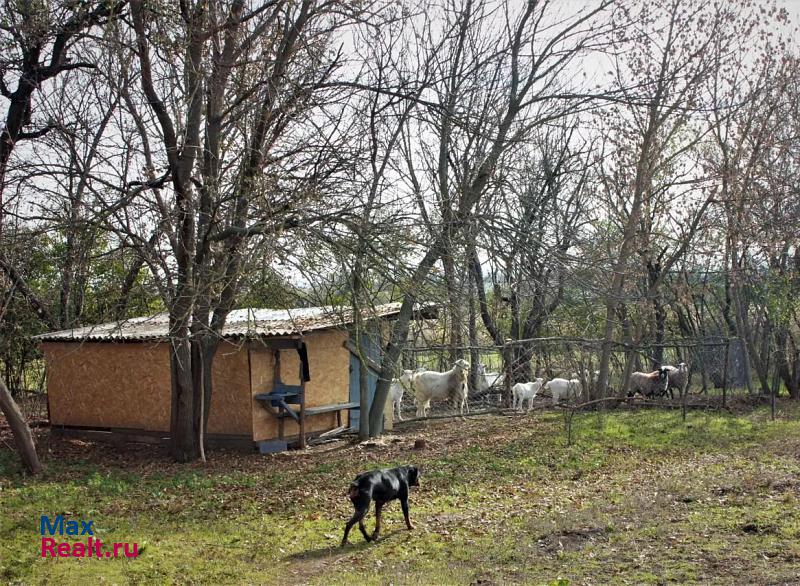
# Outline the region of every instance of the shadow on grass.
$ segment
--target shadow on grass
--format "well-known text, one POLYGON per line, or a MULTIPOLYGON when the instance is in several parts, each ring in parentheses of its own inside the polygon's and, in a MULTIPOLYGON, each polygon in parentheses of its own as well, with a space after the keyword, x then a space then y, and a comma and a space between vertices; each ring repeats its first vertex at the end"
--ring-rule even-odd
MULTIPOLYGON (((343 547, 338 545, 334 546, 318 548, 299 552, 286 556, 285 560, 298 562, 323 559, 325 558, 362 551, 376 543, 371 541, 369 542, 363 540, 362 536, 358 535, 359 541, 354 542, 350 541, 343 547)), ((384 532, 377 542, 378 544, 397 534, 403 533, 403 529, 398 529, 384 532)))

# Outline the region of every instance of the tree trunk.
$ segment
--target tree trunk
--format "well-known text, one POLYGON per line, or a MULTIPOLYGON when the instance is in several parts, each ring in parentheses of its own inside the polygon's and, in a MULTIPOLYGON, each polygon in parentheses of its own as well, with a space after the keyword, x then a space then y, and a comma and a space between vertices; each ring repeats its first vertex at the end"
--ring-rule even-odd
POLYGON ((627 394, 631 375, 634 370, 634 366, 636 357, 636 353, 631 350, 626 350, 625 355, 625 365, 620 382, 620 386, 617 392, 617 396, 623 397, 627 394))
POLYGON ((616 312, 617 298, 622 289, 622 278, 620 274, 618 283, 617 276, 619 274, 616 270, 611 290, 607 295, 606 304, 606 315, 599 367, 599 372, 597 385, 590 394, 589 400, 595 400, 605 396, 608 385, 610 370, 610 362, 613 345, 613 335, 614 323, 613 319, 616 312))
POLYGON ((188 462, 196 459, 200 456, 199 443, 199 431, 197 424, 195 405, 196 389, 192 366, 193 349, 187 330, 184 336, 173 339, 171 357, 172 403, 170 433, 172 456, 179 462, 188 462))
POLYGON ((502 347, 503 362, 505 377, 503 383, 503 407, 511 407, 513 403, 512 394, 512 381, 514 377, 514 371, 512 370, 513 356, 513 347, 507 344, 502 347))
MULTIPOLYGON (((205 462, 205 434, 207 419, 211 409, 207 409, 205 387, 211 383, 211 364, 206 368, 203 338, 193 337, 191 342, 192 360, 193 402, 193 426, 196 431, 197 437, 196 441, 198 454, 201 460, 205 462)), ((210 398, 210 391, 208 397, 210 398)))
POLYGON ((613 346, 613 337, 615 321, 621 301, 628 261, 633 251, 636 231, 639 216, 641 212, 645 180, 642 169, 645 165, 644 156, 639 162, 640 168, 637 172, 637 183, 636 190, 617 259, 613 269, 613 274, 610 287, 607 293, 605 306, 606 312, 597 387, 588 399, 593 400, 605 397, 610 373, 610 362, 613 346))
POLYGON ((761 342, 761 350, 755 363, 757 368, 757 373, 761 387, 761 393, 768 396, 771 392, 771 388, 769 378, 771 368, 772 356, 770 352, 770 344, 773 338, 773 325, 768 315, 764 315, 764 325, 761 342))
POLYGON ((440 256, 445 234, 440 234, 425 255, 409 280, 410 286, 404 296, 398 316, 393 325, 391 336, 381 363, 381 373, 377 384, 374 398, 369 413, 369 429, 371 437, 377 437, 382 431, 383 412, 397 361, 407 340, 410 322, 413 316, 414 307, 419 289, 436 261, 440 256))
POLYGON ((19 455, 25 467, 29 473, 35 475, 42 471, 42 466, 38 458, 30 429, 21 412, 18 406, 13 399, 7 387, 0 381, 0 409, 8 422, 12 432, 19 455))
POLYGON ((664 349, 663 345, 665 337, 666 321, 667 317, 660 289, 659 283, 661 275, 661 270, 660 263, 656 263, 648 262, 648 277, 649 281, 648 288, 652 293, 651 303, 653 310, 653 336, 654 344, 652 350, 652 369, 656 370, 663 364, 664 358, 664 349))
POLYGON ((213 363, 219 343, 219 338, 211 333, 204 335, 195 335, 191 342, 192 354, 193 406, 193 425, 197 435, 197 450, 201 458, 205 461, 205 438, 210 414, 213 388, 213 363))
POLYGON ((11 97, 4 126, 0 134, 0 238, 3 234, 4 216, 5 210, 3 196, 6 185, 6 176, 8 164, 12 152, 22 132, 30 117, 30 105, 31 97, 38 85, 31 72, 26 71, 19 77, 18 87, 11 97))
POLYGON ((786 371, 783 377, 784 381, 789 393, 790 398, 796 400, 800 398, 800 386, 799 382, 800 374, 800 355, 794 337, 791 332, 787 332, 786 363, 786 371))
POLYGON ((619 397, 624 397, 627 393, 631 373, 633 372, 637 356, 636 352, 631 349, 635 342, 628 313, 627 306, 623 304, 618 308, 619 321, 621 325, 621 335, 623 343, 627 345, 625 352, 625 365, 620 379, 619 386, 616 390, 619 397))
MULTIPOLYGON (((361 414, 368 414, 369 398, 369 394, 367 368, 367 364, 363 357, 363 348, 359 342, 358 349, 359 347, 359 400, 361 408, 360 410, 361 414)), ((369 416, 363 416, 359 418, 359 430, 358 435, 359 439, 364 440, 370 437, 370 430, 371 428, 369 416)))
POLYGON ((470 271, 473 277, 478 300, 480 313, 483 324, 489 333, 495 345, 502 346, 504 343, 503 337, 498 326, 489 312, 489 308, 484 287, 482 270, 476 249, 472 247, 471 252, 470 267, 470 271))
POLYGON ((202 379, 202 384, 201 384, 203 400, 203 430, 206 431, 212 403, 213 389, 213 379, 212 375, 214 362, 220 339, 216 336, 209 336, 202 340, 201 347, 200 356, 203 373, 208 373, 202 379))
POLYGON ((725 283, 729 286, 725 293, 730 295, 731 303, 734 310, 734 321, 737 334, 741 341, 740 347, 743 353, 746 384, 749 394, 753 395, 751 365, 751 347, 749 330, 746 326, 747 320, 741 299, 741 280, 739 275, 737 254, 733 244, 734 232, 729 211, 729 224, 728 229, 729 235, 726 240, 727 252, 727 258, 730 269, 730 281, 725 283))
POLYGON ((461 326, 463 318, 462 309, 463 301, 460 294, 457 281, 458 279, 453 256, 453 242, 450 240, 448 252, 443 256, 442 261, 444 269, 444 274, 448 300, 448 311, 450 319, 449 328, 449 337, 450 359, 449 368, 458 360, 463 358, 463 340, 461 330, 461 326))
MULTIPOLYGON (((480 356, 478 348, 477 314, 475 304, 475 286, 469 286, 468 307, 468 338, 470 362, 469 387, 474 390, 477 389, 477 367, 480 360, 480 356)), ((471 285, 471 281, 467 278, 466 282, 471 285)))
POLYGON ((512 384, 519 382, 528 382, 533 380, 531 365, 531 361, 535 351, 533 344, 527 343, 525 344, 517 344, 512 347, 511 356, 512 356, 511 371, 513 373, 512 384))

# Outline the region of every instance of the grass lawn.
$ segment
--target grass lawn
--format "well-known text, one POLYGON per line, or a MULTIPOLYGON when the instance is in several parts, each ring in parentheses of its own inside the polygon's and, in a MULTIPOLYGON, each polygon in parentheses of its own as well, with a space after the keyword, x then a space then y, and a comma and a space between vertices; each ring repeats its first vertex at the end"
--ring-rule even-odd
MULTIPOLYGON (((52 442, 44 456, 47 472, 33 481, 22 477, 14 455, 0 442, 0 583, 283 584, 800 584, 800 406, 781 402, 778 421, 771 422, 765 409, 741 414, 690 412, 686 424, 677 412, 648 410, 576 415, 572 446, 567 446, 560 413, 413 422, 401 427, 385 444, 368 447, 341 442, 299 452, 268 456, 214 451, 207 464, 175 465, 157 448, 134 446, 125 450, 77 441, 52 442), (344 493, 357 471, 406 463, 422 466, 422 486, 411 495, 412 533, 405 530, 398 502, 387 506, 382 540, 367 545, 358 531, 351 532, 351 546, 338 548, 344 523, 353 510, 344 493), (40 559, 39 519, 42 514, 94 521, 95 534, 104 542, 137 542, 140 555, 135 559, 40 559), (429 447, 418 452, 411 449, 416 438, 426 438, 429 447)), ((375 520, 371 512, 366 525, 370 531, 375 520)))

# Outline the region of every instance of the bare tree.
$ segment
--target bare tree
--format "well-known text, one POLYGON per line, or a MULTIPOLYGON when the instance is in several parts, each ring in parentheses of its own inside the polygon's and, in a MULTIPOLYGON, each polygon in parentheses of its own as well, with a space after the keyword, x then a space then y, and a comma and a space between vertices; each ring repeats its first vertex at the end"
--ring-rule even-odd
MULTIPOLYGON (((523 150, 503 166, 503 181, 497 193, 478 209, 474 230, 476 239, 487 252, 495 304, 490 307, 480 253, 477 247, 472 251, 471 272, 477 291, 482 321, 496 345, 501 346, 508 340, 527 340, 540 336, 546 321, 563 300, 567 278, 572 274, 570 250, 578 244, 581 230, 588 222, 586 180, 589 172, 587 157, 589 151, 576 137, 576 124, 565 124, 545 130, 530 149, 523 150), (497 315, 504 315, 507 326, 503 326, 497 315)), ((530 342, 524 342, 511 347, 510 370, 515 381, 532 381, 531 362, 536 347, 530 342)))
POLYGON ((36 120, 34 113, 34 96, 44 83, 68 71, 96 66, 86 55, 79 54, 76 59, 73 53, 93 28, 106 22, 124 8, 125 2, 92 2, 85 4, 60 3, 52 8, 47 4, 28 1, 11 3, 5 2, 0 17, 0 45, 3 55, 0 59, 0 94, 9 101, 3 129, 0 135, 0 238, 2 234, 4 211, 3 193, 6 185, 6 173, 11 154, 18 142, 41 137, 55 127, 52 121, 36 120), (10 87, 16 81, 16 90, 10 87), (28 130, 32 124, 37 127, 28 130))
POLYGON ((758 48, 762 53, 756 69, 743 62, 723 73, 714 88, 719 103, 732 105, 727 112, 717 107, 710 116, 714 130, 714 150, 708 153, 708 164, 720 181, 720 221, 725 227, 725 260, 730 278, 729 295, 733 313, 730 325, 731 333, 741 336, 748 386, 752 366, 764 393, 770 392, 769 370, 775 365, 790 389, 797 389, 797 376, 791 372, 789 355, 795 353, 788 348, 792 339, 789 314, 778 307, 789 307, 782 299, 791 293, 792 255, 797 243, 792 225, 797 216, 796 189, 788 178, 792 177, 794 159, 790 153, 796 148, 794 128, 798 114, 793 96, 797 82, 797 61, 782 55, 771 41, 758 48), (773 358, 771 350, 773 344, 778 348, 773 358))
POLYGON ((720 65, 712 49, 736 38, 737 30, 732 25, 740 11, 735 4, 691 3, 681 0, 665 0, 657 3, 643 2, 623 12, 627 21, 620 24, 616 41, 620 56, 616 70, 617 84, 624 94, 623 103, 604 113, 609 123, 606 133, 610 146, 600 155, 604 169, 602 176, 604 190, 610 208, 619 220, 619 245, 609 271, 610 275, 605 304, 606 314, 597 395, 606 393, 615 326, 624 299, 624 289, 632 255, 639 253, 648 269, 645 298, 653 304, 656 315, 656 331, 662 330, 665 317, 659 293, 664 277, 686 251, 713 199, 713 191, 698 189, 694 198, 675 191, 682 186, 702 186, 704 178, 693 170, 686 171, 681 163, 703 139, 706 130, 695 123, 708 102, 707 83, 720 65), (671 225, 680 235, 667 247, 653 240, 655 221, 665 208, 665 200, 683 201, 681 218, 671 225))
MULTIPOLYGON (((49 81, 69 71, 94 67, 94 62, 81 46, 83 40, 94 28, 107 22, 123 9, 125 2, 92 2, 85 4, 60 3, 55 6, 29 1, 3 3, 0 13, 0 95, 8 101, 4 123, 0 136, 0 268, 8 282, 27 299, 40 317, 52 326, 56 323, 52 314, 27 283, 21 271, 5 254, 4 232, 8 203, 5 195, 12 152, 20 142, 40 138, 57 126, 53 121, 38 119, 34 112, 35 95, 49 81)), ((40 468, 29 430, 7 389, 3 386, 0 407, 12 426, 19 450, 31 472, 37 472, 40 468)))
MULTIPOLYGON (((424 182, 414 173, 414 154, 407 167, 414 191, 421 196, 420 211, 430 227, 427 242, 417 264, 410 272, 399 316, 394 324, 370 416, 370 434, 378 433, 392 373, 408 334, 409 321, 422 286, 436 262, 444 255, 452 254, 454 237, 461 237, 476 206, 492 186, 502 156, 521 142, 534 128, 572 112, 580 103, 589 99, 586 94, 566 85, 569 79, 563 75, 568 64, 600 43, 606 31, 597 23, 613 2, 600 2, 569 17, 559 19, 554 2, 528 2, 518 12, 507 6, 501 8, 500 30, 492 31, 486 24, 488 4, 467 0, 445 4, 441 9, 447 16, 441 44, 433 31, 427 31, 421 40, 424 55, 434 50, 443 57, 439 66, 441 82, 435 86, 436 108, 422 110, 423 126, 434 131, 437 166, 434 178, 424 182), (425 196, 429 191, 439 197, 441 217, 433 221, 431 211, 426 209, 425 196)), ((420 138, 421 156, 425 155, 424 138, 420 138)), ((417 136, 424 137, 427 131, 421 130, 417 136)))
POLYGON ((130 3, 141 90, 150 110, 145 125, 154 120, 159 143, 157 158, 167 171, 148 186, 170 187, 172 203, 156 200, 152 224, 167 227, 168 254, 146 245, 122 207, 113 217, 119 236, 137 239, 150 265, 158 269, 163 280, 161 288, 169 311, 173 395, 171 427, 173 454, 180 462, 201 457, 203 431, 211 399, 211 366, 228 313, 234 307, 237 290, 256 245, 310 220, 299 213, 305 203, 319 197, 324 180, 339 166, 327 141, 310 142, 326 132, 316 128, 310 115, 323 97, 321 89, 339 65, 341 57, 330 47, 334 32, 350 20, 355 11, 338 2, 267 2, 252 9, 242 1, 182 3, 180 12, 173 18, 159 16, 139 0, 130 3))

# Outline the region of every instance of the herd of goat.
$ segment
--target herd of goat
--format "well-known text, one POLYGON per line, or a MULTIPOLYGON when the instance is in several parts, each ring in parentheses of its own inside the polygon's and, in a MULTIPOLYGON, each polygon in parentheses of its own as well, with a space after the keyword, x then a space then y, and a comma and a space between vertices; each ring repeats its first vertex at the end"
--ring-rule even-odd
MULTIPOLYGON (((404 370, 401 376, 392 380, 390 395, 394 411, 398 420, 402 421, 401 404, 405 393, 409 392, 416 402, 416 417, 426 417, 431 403, 439 401, 451 401, 461 415, 468 411, 468 377, 470 365, 466 360, 458 359, 450 370, 443 372, 432 371, 422 368, 415 370, 404 370)), ((547 380, 540 378, 524 383, 516 383, 512 388, 512 409, 522 411, 527 401, 527 412, 532 409, 534 398, 542 391, 548 391, 553 405, 574 402, 582 397, 584 383, 574 372, 570 379, 558 378, 547 380)), ((647 398, 666 396, 674 397, 673 390, 684 391, 687 383, 687 370, 684 362, 676 366, 665 365, 652 372, 634 372, 630 375, 628 397, 638 393, 647 398)), ((504 374, 487 372, 483 363, 477 366, 477 393, 483 393, 504 383, 504 374)), ((583 380, 591 385, 596 381, 600 371, 584 373, 583 380)))

